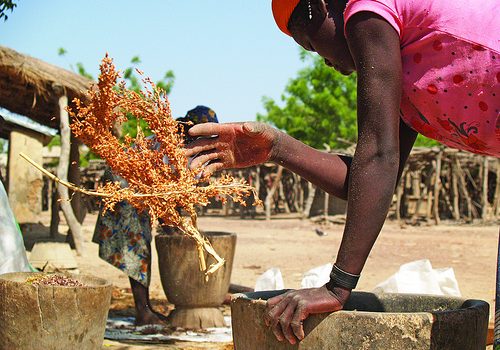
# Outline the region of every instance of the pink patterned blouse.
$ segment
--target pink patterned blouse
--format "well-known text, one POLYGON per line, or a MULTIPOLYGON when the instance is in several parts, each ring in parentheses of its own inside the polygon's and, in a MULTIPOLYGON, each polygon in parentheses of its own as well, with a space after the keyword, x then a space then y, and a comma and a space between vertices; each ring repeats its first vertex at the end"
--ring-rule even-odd
POLYGON ((401 116, 408 125, 418 132, 451 147, 500 158, 500 1, 494 0, 349 0, 344 15, 345 23, 356 13, 366 11, 375 13, 387 21, 399 35, 403 70, 403 93, 401 105, 401 116))

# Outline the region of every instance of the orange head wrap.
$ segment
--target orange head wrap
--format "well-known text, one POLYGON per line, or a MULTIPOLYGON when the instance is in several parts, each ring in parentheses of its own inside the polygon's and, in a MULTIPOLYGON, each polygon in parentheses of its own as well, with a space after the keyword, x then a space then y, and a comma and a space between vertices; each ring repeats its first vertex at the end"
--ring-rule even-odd
POLYGON ((300 1, 301 0, 272 0, 272 10, 274 18, 280 30, 291 37, 291 34, 287 27, 290 18, 294 10, 300 1))

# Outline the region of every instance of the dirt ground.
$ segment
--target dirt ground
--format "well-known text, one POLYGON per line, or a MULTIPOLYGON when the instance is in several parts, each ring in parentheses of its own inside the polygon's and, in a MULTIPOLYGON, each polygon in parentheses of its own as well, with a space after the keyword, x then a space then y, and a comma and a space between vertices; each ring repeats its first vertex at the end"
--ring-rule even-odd
MULTIPOLYGON (((434 268, 453 267, 463 297, 481 299, 489 302, 493 310, 495 287, 495 272, 499 225, 473 225, 443 224, 439 226, 401 226, 395 222, 387 221, 369 257, 358 286, 358 290, 370 291, 378 284, 396 272, 401 264, 420 259, 429 259, 434 268)), ((258 276, 271 267, 278 267, 282 272, 286 288, 298 288, 304 272, 314 267, 334 261, 341 238, 343 225, 338 224, 318 225, 309 220, 301 220, 292 216, 285 216, 266 221, 264 219, 244 220, 234 217, 229 218, 210 216, 199 217, 199 228, 206 231, 226 231, 235 232, 238 238, 231 283, 253 287, 258 276), (316 227, 327 234, 320 237, 315 231, 316 227)), ((98 258, 98 246, 91 241, 96 214, 87 215, 84 223, 83 232, 85 236, 85 253, 77 259, 81 273, 89 273, 110 280, 119 289, 126 292, 129 287, 128 278, 118 270, 98 258)), ((231 344, 216 345, 189 343, 159 344, 151 345, 118 343, 106 340, 102 349, 154 349, 158 348, 179 349, 233 349, 231 344)), ((153 271, 151 287, 151 294, 158 306, 165 300, 159 279, 156 252, 153 246, 153 271)), ((42 218, 43 225, 48 225, 49 217, 42 218)), ((60 232, 66 230, 62 224, 60 232)))

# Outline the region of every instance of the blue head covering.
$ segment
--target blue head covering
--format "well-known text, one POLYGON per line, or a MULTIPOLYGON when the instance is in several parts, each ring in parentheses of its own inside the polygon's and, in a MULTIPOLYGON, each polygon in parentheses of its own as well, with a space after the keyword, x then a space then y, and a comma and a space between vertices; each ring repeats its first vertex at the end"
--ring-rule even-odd
POLYGON ((216 115, 215 111, 208 107, 203 105, 199 105, 194 108, 188 111, 185 117, 181 117, 176 119, 178 122, 183 123, 184 131, 186 142, 193 141, 187 134, 188 130, 194 125, 209 122, 218 123, 217 115, 216 115), (185 123, 192 122, 192 126, 185 123))
POLYGON ((191 121, 194 125, 209 122, 218 123, 217 115, 210 107, 199 105, 194 108, 190 110, 186 113, 186 116, 176 120, 180 121, 185 122, 191 121))

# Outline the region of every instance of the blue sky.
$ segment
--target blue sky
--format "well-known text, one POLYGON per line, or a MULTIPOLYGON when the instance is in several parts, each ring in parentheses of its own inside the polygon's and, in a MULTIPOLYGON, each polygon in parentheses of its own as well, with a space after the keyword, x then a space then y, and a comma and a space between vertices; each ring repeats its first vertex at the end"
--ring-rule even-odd
POLYGON ((168 69, 173 70, 176 76, 175 84, 170 97, 174 117, 184 115, 187 110, 198 104, 208 105, 216 111, 221 122, 255 120, 256 113, 264 111, 261 100, 264 95, 278 100, 287 82, 304 65, 299 59, 299 49, 293 40, 280 32, 273 21, 270 0, 166 0, 162 1, 96 0, 77 1, 69 0, 15 0, 17 6, 6 22, 0 21, 0 44, 68 69, 77 62, 81 62, 92 75, 96 76, 99 62, 107 51, 114 59, 119 69, 125 69, 133 56, 140 56, 142 63, 138 67, 154 80, 160 79, 168 69), (68 51, 64 57, 58 57, 58 50, 61 46, 68 51))

